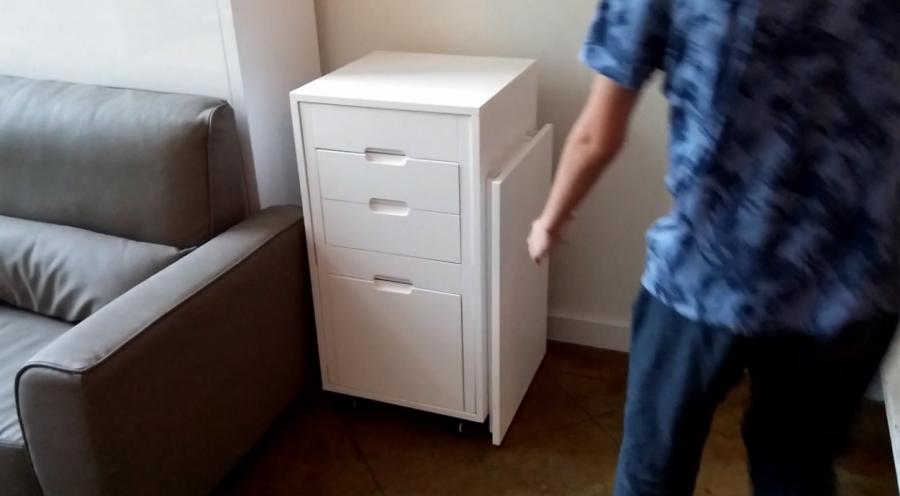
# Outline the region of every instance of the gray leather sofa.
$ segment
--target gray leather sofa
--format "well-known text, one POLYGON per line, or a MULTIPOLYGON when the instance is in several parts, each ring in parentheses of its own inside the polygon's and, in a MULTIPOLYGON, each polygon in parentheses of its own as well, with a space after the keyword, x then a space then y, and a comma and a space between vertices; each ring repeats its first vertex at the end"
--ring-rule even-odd
POLYGON ((89 86, 0 76, 0 495, 198 495, 208 493, 298 393, 304 381, 311 328, 301 215, 296 207, 274 207, 249 216, 233 112, 226 103, 211 98, 89 86))

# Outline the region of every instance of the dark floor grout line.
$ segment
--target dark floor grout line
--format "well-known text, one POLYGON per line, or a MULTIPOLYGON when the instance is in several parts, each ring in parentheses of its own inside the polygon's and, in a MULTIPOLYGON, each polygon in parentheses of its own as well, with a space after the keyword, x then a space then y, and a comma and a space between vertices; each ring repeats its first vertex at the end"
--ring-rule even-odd
MULTIPOLYGON (((621 440, 614 435, 600 422, 599 418, 613 414, 620 410, 612 409, 601 414, 593 414, 564 387, 551 375, 551 379, 556 386, 560 388, 567 397, 587 416, 588 420, 595 425, 617 445, 621 443, 621 440)), ((566 374, 584 377, 584 375, 566 372, 561 372, 566 374)))
POLYGON ((599 381, 603 381, 606 378, 603 378, 583 373, 575 372, 563 369, 559 369, 547 368, 548 372, 573 376, 588 379, 599 381))
MULTIPOLYGON (((563 393, 585 413, 590 417, 597 416, 601 417, 615 412, 619 410, 619 408, 610 408, 609 410, 599 413, 592 413, 571 393, 551 375, 550 380, 563 391, 563 393)), ((580 374, 567 372, 559 372, 561 373, 578 377, 591 379, 592 377, 580 374)), ((601 379, 592 378, 599 381, 601 379)))
MULTIPOLYGON (((563 424, 548 428, 543 429, 540 433, 532 435, 532 439, 544 439, 548 437, 557 435, 562 432, 586 424, 592 424, 593 422, 591 418, 584 418, 582 419, 570 421, 563 424)), ((496 450, 502 450, 509 442, 505 440, 503 444, 499 447, 491 447, 496 450)))
MULTIPOLYGON (((624 407, 624 403, 621 409, 619 408, 611 408, 598 413, 592 413, 572 394, 563 386, 557 382, 554 378, 551 377, 555 384, 563 390, 564 394, 582 411, 592 420, 596 421, 597 424, 603 427, 599 422, 598 417, 604 417, 614 413, 620 412, 624 407)), ((593 377, 571 372, 560 371, 559 373, 588 379, 601 380, 593 377)))
POLYGON ((380 496, 387 496, 381 483, 378 479, 373 468, 361 447, 356 436, 354 429, 350 426, 348 420, 342 420, 343 427, 346 431, 349 437, 355 453, 360 460, 364 465, 372 480, 375 484, 377 492, 380 496))
POLYGON ((581 419, 575 420, 558 425, 554 427, 545 429, 544 431, 544 435, 550 434, 554 434, 583 424, 590 423, 592 419, 589 417, 581 419))
POLYGON ((551 374, 550 379, 556 387, 560 389, 563 393, 572 403, 576 405, 578 409, 584 413, 589 420, 593 420, 592 415, 582 403, 560 383, 551 374))
POLYGON ((591 413, 590 415, 594 417, 605 417, 611 414, 616 413, 620 413, 624 411, 625 406, 624 401, 620 407, 611 407, 602 411, 591 413))
MULTIPOLYGON (((617 412, 617 409, 612 409, 606 412, 599 414, 593 414, 584 407, 581 402, 577 401, 572 394, 568 392, 565 388, 560 385, 559 386, 563 391, 588 417, 589 421, 593 423, 617 445, 621 443, 621 439, 619 439, 614 435, 600 422, 600 418, 617 412)), ((571 374, 575 376, 579 374, 571 374)))
POLYGON ((610 414, 616 412, 614 411, 601 415, 590 415, 590 420, 596 425, 612 440, 617 444, 621 444, 621 438, 615 435, 600 421, 600 417, 606 416, 610 414))
POLYGON ((354 448, 367 470, 369 474, 376 486, 377 491, 380 496, 385 496, 386 494, 384 489, 377 477, 373 468, 363 453, 357 442, 354 437, 353 442, 354 448))

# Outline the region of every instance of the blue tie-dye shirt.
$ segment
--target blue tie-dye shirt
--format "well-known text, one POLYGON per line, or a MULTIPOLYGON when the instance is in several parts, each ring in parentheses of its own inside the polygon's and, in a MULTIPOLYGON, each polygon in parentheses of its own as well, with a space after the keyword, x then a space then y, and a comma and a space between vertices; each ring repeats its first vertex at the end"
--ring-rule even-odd
POLYGON ((665 93, 670 103, 670 167, 666 182, 674 198, 674 209, 652 226, 648 234, 648 263, 642 282, 651 293, 687 318, 748 333, 790 330, 827 335, 856 320, 900 309, 900 0, 605 0, 599 7, 581 57, 591 67, 626 87, 639 88, 655 69, 665 71, 665 93))

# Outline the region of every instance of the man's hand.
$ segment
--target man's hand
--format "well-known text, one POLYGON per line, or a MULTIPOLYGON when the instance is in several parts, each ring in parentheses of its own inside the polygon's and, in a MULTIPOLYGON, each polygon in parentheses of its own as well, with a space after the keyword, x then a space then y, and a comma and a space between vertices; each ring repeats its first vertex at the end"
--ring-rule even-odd
POLYGON ((535 264, 540 265, 542 259, 546 257, 557 241, 557 236, 551 232, 541 219, 537 219, 532 224, 530 233, 527 240, 529 254, 535 264))
MULTIPOLYGON (((527 245, 530 256, 535 263, 540 266, 541 261, 548 256, 549 252, 558 244, 564 241, 564 237, 563 233, 565 226, 555 226, 548 223, 542 218, 538 218, 532 222, 531 229, 527 239, 527 245)), ((569 215, 565 220, 567 225, 575 216, 569 215)))

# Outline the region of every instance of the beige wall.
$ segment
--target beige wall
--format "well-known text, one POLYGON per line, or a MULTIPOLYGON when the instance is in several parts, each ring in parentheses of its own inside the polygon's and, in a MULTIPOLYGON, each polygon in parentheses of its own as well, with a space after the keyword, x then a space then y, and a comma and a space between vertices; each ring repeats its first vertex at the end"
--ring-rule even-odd
MULTIPOLYGON (((320 49, 323 71, 328 72, 373 50, 380 49, 538 58, 541 76, 540 121, 557 124, 557 151, 576 117, 593 77, 591 71, 580 64, 576 56, 597 0, 316 0, 320 49)), ((555 252, 551 264, 551 314, 584 321, 587 329, 626 326, 644 259, 643 232, 652 220, 668 208, 669 201, 662 184, 666 160, 666 108, 657 88, 646 93, 635 119, 627 148, 581 209, 567 244, 555 252)))

